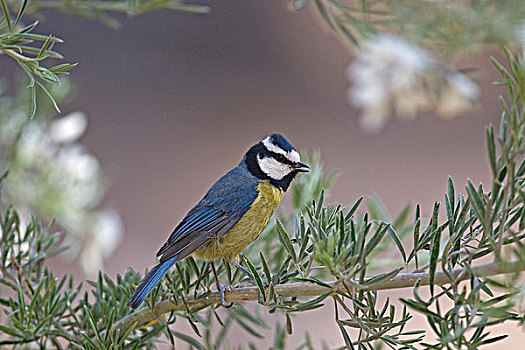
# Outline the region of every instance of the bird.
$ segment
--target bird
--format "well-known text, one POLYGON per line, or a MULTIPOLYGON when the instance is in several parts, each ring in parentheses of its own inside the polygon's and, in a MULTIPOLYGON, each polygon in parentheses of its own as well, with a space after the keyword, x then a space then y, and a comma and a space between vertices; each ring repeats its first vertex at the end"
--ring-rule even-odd
POLYGON ((220 283, 214 263, 214 259, 220 259, 238 268, 254 281, 251 273, 240 264, 239 253, 259 236, 279 204, 284 194, 298 174, 309 171, 310 167, 300 161, 300 154, 285 137, 277 133, 273 133, 248 149, 238 165, 215 182, 200 201, 193 207, 176 227, 157 253, 160 262, 152 268, 136 289, 128 301, 128 306, 134 309, 138 308, 155 286, 175 263, 190 255, 209 261, 214 274, 222 305, 226 306, 224 298, 224 290, 228 288, 220 283))

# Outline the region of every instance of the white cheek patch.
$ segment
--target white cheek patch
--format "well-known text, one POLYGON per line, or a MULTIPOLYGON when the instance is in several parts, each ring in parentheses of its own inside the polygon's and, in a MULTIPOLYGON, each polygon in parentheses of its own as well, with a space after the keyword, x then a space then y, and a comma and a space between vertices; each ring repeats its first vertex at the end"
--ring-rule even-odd
POLYGON ((289 165, 281 163, 271 157, 265 157, 261 158, 258 154, 257 159, 260 169, 267 175, 271 178, 276 180, 280 180, 290 173, 293 169, 289 165))

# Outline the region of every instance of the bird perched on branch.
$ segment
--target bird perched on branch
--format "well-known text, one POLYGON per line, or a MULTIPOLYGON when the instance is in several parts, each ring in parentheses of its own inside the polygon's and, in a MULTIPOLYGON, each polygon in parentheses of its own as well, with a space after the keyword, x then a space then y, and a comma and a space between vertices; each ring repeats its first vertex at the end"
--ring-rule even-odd
POLYGON ((292 145, 280 134, 272 134, 253 146, 246 152, 239 165, 228 172, 211 187, 201 201, 189 211, 157 253, 161 261, 147 274, 127 303, 129 307, 136 308, 140 305, 166 272, 178 261, 193 253, 197 258, 209 259, 223 306, 225 305, 224 296, 225 285, 220 284, 213 259, 222 259, 236 266, 253 280, 251 273, 239 264, 239 254, 248 245, 257 238, 267 224, 289 186, 298 173, 309 171, 309 166, 300 162, 300 155, 292 145))

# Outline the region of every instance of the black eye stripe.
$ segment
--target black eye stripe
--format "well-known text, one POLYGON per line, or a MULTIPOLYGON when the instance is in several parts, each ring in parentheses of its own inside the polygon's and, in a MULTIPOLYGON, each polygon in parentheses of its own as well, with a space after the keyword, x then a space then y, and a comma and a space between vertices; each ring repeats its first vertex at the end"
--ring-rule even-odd
POLYGON ((278 162, 290 165, 293 165, 294 163, 290 161, 287 157, 281 154, 272 152, 269 152, 269 155, 273 158, 277 160, 278 162))
POLYGON ((261 142, 260 145, 258 154, 262 156, 271 157, 281 163, 290 165, 294 165, 295 163, 291 161, 285 156, 283 154, 274 152, 267 149, 261 142))

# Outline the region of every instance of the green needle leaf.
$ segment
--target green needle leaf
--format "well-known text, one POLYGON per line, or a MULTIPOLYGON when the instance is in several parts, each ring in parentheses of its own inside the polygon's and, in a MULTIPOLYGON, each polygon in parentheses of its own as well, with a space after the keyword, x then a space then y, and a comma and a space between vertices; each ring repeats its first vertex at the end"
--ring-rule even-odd
POLYGON ((290 317, 289 313, 285 312, 286 322, 286 329, 288 334, 291 335, 293 330, 292 327, 291 317, 290 317))
POLYGON ((434 293, 434 284, 435 274, 437 266, 439 254, 441 233, 441 227, 434 232, 434 236, 430 247, 431 251, 429 273, 429 282, 431 294, 433 297, 434 293))
POLYGON ((260 254, 261 262, 263 266, 263 270, 265 274, 266 278, 266 279, 268 282, 271 281, 272 277, 270 270, 265 258, 264 257, 262 253, 263 252, 258 253, 260 254))
POLYGON ((188 344, 193 347, 199 350, 206 350, 206 347, 199 342, 199 341, 189 335, 174 331, 172 331, 172 334, 176 337, 180 339, 188 344))
POLYGON ((483 200, 482 199, 470 180, 469 178, 468 181, 467 186, 467 190, 470 200, 471 198, 471 203, 476 215, 481 222, 483 222, 485 216, 485 212, 483 200))
POLYGON ((405 264, 407 263, 407 259, 405 251, 403 246, 397 234, 394 229, 390 226, 388 227, 388 231, 393 240, 400 252, 402 256, 403 260, 405 264))
POLYGON ((345 216, 345 221, 348 221, 352 216, 355 212, 361 203, 363 201, 364 197, 360 197, 349 211, 345 216))
POLYGON ((491 167, 492 172, 494 176, 497 176, 497 172, 498 172, 497 168, 496 159, 495 142, 493 126, 490 124, 486 129, 486 137, 487 147, 489 158, 489 163, 491 167))
POLYGON ((8 27, 9 33, 13 34, 13 30, 8 6, 6 0, 0 0, 1 4, 4 14, 5 21, 8 27))
POLYGON ((291 241, 288 234, 281 221, 277 219, 277 230, 279 238, 279 239, 283 245, 287 252, 291 257, 295 264, 296 262, 297 264, 297 258, 291 241))
POLYGON ((245 261, 251 273, 255 280, 257 286, 261 295, 262 296, 264 301, 266 301, 266 298, 264 286, 260 277, 260 276, 255 268, 251 263, 246 257, 244 257, 244 261, 245 261))

